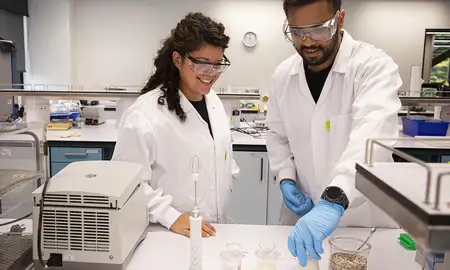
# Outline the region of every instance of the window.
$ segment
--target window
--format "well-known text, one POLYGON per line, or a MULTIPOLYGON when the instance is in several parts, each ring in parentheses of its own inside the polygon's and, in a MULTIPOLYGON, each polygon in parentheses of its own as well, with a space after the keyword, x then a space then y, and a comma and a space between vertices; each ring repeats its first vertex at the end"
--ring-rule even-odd
POLYGON ((450 81, 450 33, 446 34, 435 35, 433 49, 433 56, 432 67, 430 77, 430 83, 445 83, 450 81))

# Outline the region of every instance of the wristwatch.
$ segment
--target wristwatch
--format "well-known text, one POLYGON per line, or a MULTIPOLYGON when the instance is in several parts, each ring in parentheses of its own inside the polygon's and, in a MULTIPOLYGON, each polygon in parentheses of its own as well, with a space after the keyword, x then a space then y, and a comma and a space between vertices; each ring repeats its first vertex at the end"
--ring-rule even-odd
POLYGON ((332 187, 327 187, 323 193, 322 194, 321 199, 334 203, 341 205, 344 209, 345 210, 347 209, 349 205, 349 201, 345 193, 344 192, 341 188, 334 186, 330 186, 332 187))

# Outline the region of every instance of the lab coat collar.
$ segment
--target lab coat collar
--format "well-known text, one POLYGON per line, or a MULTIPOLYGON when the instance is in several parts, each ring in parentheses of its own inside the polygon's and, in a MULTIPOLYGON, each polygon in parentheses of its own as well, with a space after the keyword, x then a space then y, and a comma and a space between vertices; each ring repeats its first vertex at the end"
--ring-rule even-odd
POLYGON ((342 30, 343 32, 343 36, 339 51, 337 55, 333 66, 332 71, 340 73, 346 73, 348 69, 350 59, 355 41, 354 40, 351 36, 346 30, 342 30))
MULTIPOLYGON (((180 103, 185 113, 187 113, 193 110, 194 108, 190 101, 187 98, 180 89, 179 91, 180 99, 180 103)), ((214 102, 209 96, 210 96, 210 92, 209 94, 205 95, 205 101, 207 105, 207 108, 210 109, 210 108, 215 109, 215 104, 211 104, 214 102)), ((213 91, 213 89, 210 90, 213 91)))
POLYGON ((191 103, 184 94, 181 90, 179 90, 180 102, 181 106, 186 114, 187 113, 188 113, 194 109, 193 105, 191 103))
MULTIPOLYGON (((201 115, 197 112, 192 104, 183 93, 180 89, 179 91, 180 99, 180 103, 185 113, 188 114, 192 112, 205 127, 209 134, 209 130, 208 125, 204 120, 201 115)), ((216 135, 215 125, 216 121, 214 121, 215 117, 216 102, 215 102, 214 98, 211 97, 211 93, 213 91, 211 88, 211 92, 205 96, 205 100, 208 112, 209 119, 214 138, 215 138, 219 135, 217 133, 216 135)), ((208 136, 209 139, 212 136, 208 136)))
MULTIPOLYGON (((353 47, 355 41, 351 36, 346 30, 342 30, 344 34, 341 44, 332 69, 333 72, 346 73, 348 68, 348 64, 352 53, 353 47)), ((291 70, 291 75, 298 75, 303 67, 303 60, 300 55, 296 54, 297 60, 298 60, 291 70)))

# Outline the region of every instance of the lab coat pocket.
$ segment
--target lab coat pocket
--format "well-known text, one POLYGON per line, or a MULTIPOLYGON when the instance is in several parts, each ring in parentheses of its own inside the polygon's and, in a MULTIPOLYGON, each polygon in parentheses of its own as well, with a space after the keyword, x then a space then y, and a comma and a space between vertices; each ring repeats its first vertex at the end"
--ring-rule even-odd
POLYGON ((330 118, 329 126, 330 140, 330 148, 329 146, 330 152, 330 162, 329 164, 333 167, 339 160, 348 143, 351 130, 351 114, 342 114, 340 115, 334 116, 330 118))

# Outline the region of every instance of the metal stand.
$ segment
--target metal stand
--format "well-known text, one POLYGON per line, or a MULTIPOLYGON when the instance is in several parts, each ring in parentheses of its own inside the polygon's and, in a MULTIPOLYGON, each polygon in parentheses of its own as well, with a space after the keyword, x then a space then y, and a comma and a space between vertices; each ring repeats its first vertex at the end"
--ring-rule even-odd
MULTIPOLYGON (((381 209, 389 215, 406 231, 415 239, 418 246, 423 247, 424 251, 441 254, 445 253, 444 269, 450 269, 450 242, 447 238, 450 234, 450 210, 443 204, 450 198, 449 188, 445 186, 450 179, 450 168, 445 164, 433 164, 424 162, 390 146, 382 143, 384 141, 390 144, 394 141, 448 141, 448 138, 428 138, 424 139, 406 138, 390 138, 386 139, 372 139, 367 141, 365 160, 364 164, 357 163, 355 183, 358 190, 381 209), (382 148, 399 156, 411 163, 376 162, 374 151, 375 146, 382 148)), ((425 270, 426 259, 422 266, 425 270)), ((425 260, 428 255, 424 254, 425 260)))
MULTIPOLYGON (((31 269, 32 265, 32 235, 20 232, 10 233, 0 234, 0 269, 12 270, 27 269, 31 269)), ((36 166, 35 170, 26 170, 0 169, 0 203, 2 196, 18 188, 18 187, 31 182, 32 181, 36 181, 37 186, 41 186, 41 180, 43 176, 42 172, 41 153, 41 146, 39 138, 36 134, 27 130, 22 132, 18 131, 14 133, 18 135, 22 134, 31 136, 34 140, 36 166)))

